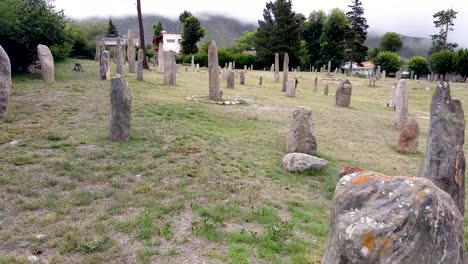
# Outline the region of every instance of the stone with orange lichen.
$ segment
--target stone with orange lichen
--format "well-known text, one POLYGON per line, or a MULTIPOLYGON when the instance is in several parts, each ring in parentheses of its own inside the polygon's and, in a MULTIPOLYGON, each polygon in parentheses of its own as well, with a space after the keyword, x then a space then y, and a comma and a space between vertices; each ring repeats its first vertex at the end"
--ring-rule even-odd
POLYGON ((398 263, 404 264, 427 263, 449 263, 460 264, 465 263, 465 256, 463 218, 450 196, 427 179, 398 176, 389 176, 373 172, 361 172, 345 175, 339 182, 336 189, 329 230, 329 238, 323 263, 336 263, 340 264, 349 263, 369 264, 398 263))
POLYGON ((345 165, 340 172, 340 177, 342 177, 346 175, 358 172, 364 172, 364 170, 357 166, 355 166, 345 165))

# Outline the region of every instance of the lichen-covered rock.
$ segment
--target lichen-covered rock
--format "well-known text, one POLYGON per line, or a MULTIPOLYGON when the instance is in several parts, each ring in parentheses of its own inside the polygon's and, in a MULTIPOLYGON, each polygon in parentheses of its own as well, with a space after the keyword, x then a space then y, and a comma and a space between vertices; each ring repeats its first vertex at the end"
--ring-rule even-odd
MULTIPOLYGON (((215 100, 220 98, 219 75, 219 70, 218 51, 217 46, 215 41, 211 41, 209 48, 208 56, 209 86, 209 95, 210 99, 215 100)), ((192 55, 192 70, 194 66, 194 58, 192 55)))
POLYGON ((313 134, 312 110, 306 107, 300 107, 293 111, 292 124, 289 133, 287 141, 287 153, 301 153, 310 155, 314 155, 317 150, 317 143, 315 138, 313 134))
POLYGON ((12 83, 11 76, 11 65, 9 57, 0 44, 0 120, 4 119, 7 114, 9 101, 9 97, 11 92, 12 83))
POLYGON ((115 141, 127 141, 129 138, 131 119, 131 97, 127 82, 125 80, 120 74, 115 77, 111 79, 111 96, 110 127, 110 140, 115 141))
POLYGON ((101 55, 100 62, 100 70, 101 80, 109 80, 111 79, 110 68, 110 55, 109 51, 105 50, 104 50, 101 55))
POLYGON ((336 96, 335 94, 336 100, 336 105, 342 107, 349 107, 351 100, 352 91, 352 87, 350 81, 348 80, 343 80, 339 85, 336 91, 336 96))
POLYGON ((37 47, 38 58, 39 58, 41 65, 42 74, 42 78, 45 83, 51 83, 55 82, 55 71, 54 60, 52 54, 50 50, 47 46, 39 44, 37 47))
POLYGON ((398 82, 398 83, 395 89, 395 91, 393 99, 393 103, 395 107, 395 119, 394 124, 397 129, 401 130, 404 126, 408 119, 408 98, 407 85, 406 80, 402 79, 398 82))
POLYGON ((402 153, 413 153, 418 151, 419 141, 419 126, 416 120, 412 119, 411 120, 407 122, 401 131, 400 134, 398 141, 398 151, 402 153))
POLYGON ((329 162, 326 160, 320 158, 305 154, 301 153, 291 153, 284 156, 282 162, 283 160, 283 167, 286 171, 291 172, 303 172, 307 170, 321 170, 325 169, 329 167, 329 162))
POLYGON ((329 238, 323 263, 343 264, 347 263, 360 264, 384 264, 396 263, 400 264, 437 263, 464 264, 465 255, 463 217, 451 197, 426 178, 393 177, 371 172, 363 172, 344 176, 337 185, 331 217, 329 233, 329 238))
POLYGON ((364 170, 358 166, 354 166, 346 165, 341 169, 339 176, 342 177, 351 174, 355 173, 359 173, 364 172, 364 170))
POLYGON ((296 92, 295 81, 291 80, 289 80, 286 85, 286 96, 291 97, 295 97, 296 92))
POLYGON ((465 158, 463 148, 465 136, 465 121, 463 109, 460 100, 452 100, 450 92, 450 87, 448 83, 444 82, 439 84, 432 98, 430 109, 430 123, 427 147, 419 175, 428 178, 452 197, 460 210, 461 214, 464 215, 465 193, 465 158))

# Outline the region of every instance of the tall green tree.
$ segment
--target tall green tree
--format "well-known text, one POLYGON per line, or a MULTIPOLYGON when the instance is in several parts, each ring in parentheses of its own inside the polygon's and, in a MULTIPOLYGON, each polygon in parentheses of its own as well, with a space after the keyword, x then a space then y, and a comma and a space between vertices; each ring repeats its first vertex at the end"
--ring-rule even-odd
POLYGON ((263 20, 258 20, 259 26, 256 36, 256 40, 257 56, 260 62, 264 65, 270 65, 274 60, 274 53, 288 53, 291 67, 298 66, 300 62, 298 54, 301 48, 300 38, 305 17, 296 15, 296 14, 292 9, 292 0, 276 0, 273 2, 268 2, 263 12, 263 20))
POLYGON ((321 45, 320 54, 319 65, 324 65, 328 64, 328 61, 331 61, 332 68, 337 68, 342 66, 346 60, 346 41, 347 33, 350 28, 350 23, 344 12, 337 8, 331 10, 327 20, 324 26, 324 30, 320 39, 320 47, 321 45))
POLYGON ((304 23, 303 40, 304 40, 308 55, 310 64, 316 67, 320 67, 319 61, 320 57, 320 38, 322 34, 325 23, 326 23, 327 17, 324 11, 313 11, 309 16, 308 20, 304 23))
POLYGON ((434 73, 446 75, 447 73, 451 73, 455 71, 455 66, 457 59, 456 53, 452 51, 448 50, 444 50, 442 51, 434 52, 431 56, 429 60, 429 63, 431 71, 436 72, 434 73))
POLYGON ((153 38, 155 38, 161 35, 163 30, 164 30, 163 25, 161 21, 162 20, 158 20, 158 22, 153 24, 153 38))
POLYGON ((107 36, 110 37, 118 37, 119 35, 119 33, 117 29, 113 23, 112 19, 110 18, 109 17, 108 23, 107 36))
POLYGON ((452 9, 447 10, 443 10, 436 13, 432 16, 436 19, 434 22, 435 28, 439 30, 439 34, 435 34, 431 36, 433 42, 431 47, 430 54, 440 51, 445 50, 450 50, 452 51, 459 45, 455 43, 448 43, 448 33, 454 30, 454 21, 456 18, 458 13, 452 9))
POLYGON ((189 17, 193 16, 192 13, 186 10, 185 10, 179 15, 179 19, 180 23, 182 23, 183 24, 185 19, 189 17))
POLYGON ((181 46, 181 52, 184 54, 194 54, 198 52, 197 44, 205 35, 205 29, 201 25, 201 24, 197 18, 193 16, 183 18, 183 28, 181 46))
POLYGON ((232 47, 235 52, 239 52, 256 50, 256 31, 251 32, 247 31, 245 32, 244 32, 242 36, 236 39, 235 38, 235 43, 233 47, 232 47))
POLYGON ((468 77, 468 49, 461 49, 457 52, 456 67, 456 72, 461 75, 465 77, 468 77))
POLYGON ((352 4, 347 7, 351 7, 351 11, 347 12, 346 15, 348 17, 351 27, 347 34, 347 58, 350 63, 351 69, 352 69, 353 62, 361 63, 361 62, 365 61, 368 49, 364 44, 367 38, 367 30, 369 27, 367 23, 367 20, 364 16, 364 9, 360 0, 351 0, 352 4))
POLYGON ((382 37, 379 44, 382 51, 397 52, 403 47, 403 43, 399 34, 394 32, 386 32, 382 37))

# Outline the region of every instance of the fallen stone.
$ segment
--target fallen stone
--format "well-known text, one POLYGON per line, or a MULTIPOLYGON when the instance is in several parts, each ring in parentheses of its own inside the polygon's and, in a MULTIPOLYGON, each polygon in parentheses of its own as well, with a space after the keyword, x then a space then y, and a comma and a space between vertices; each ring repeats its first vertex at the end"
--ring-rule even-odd
POLYGON ((301 153, 292 153, 286 154, 283 158, 283 167, 286 171, 291 172, 303 172, 307 170, 321 170, 325 169, 329 167, 329 162, 326 160, 309 155, 301 153))

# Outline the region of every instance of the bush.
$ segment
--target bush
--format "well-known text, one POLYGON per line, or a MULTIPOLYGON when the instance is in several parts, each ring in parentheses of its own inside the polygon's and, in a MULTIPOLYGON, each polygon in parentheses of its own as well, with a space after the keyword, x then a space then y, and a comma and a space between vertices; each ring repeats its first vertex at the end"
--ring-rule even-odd
POLYGON ((430 67, 432 71, 438 74, 445 74, 453 72, 455 70, 455 66, 457 59, 457 55, 455 52, 447 50, 443 50, 443 51, 436 52, 432 54, 430 59, 429 61, 430 67))
POLYGON ((429 72, 429 68, 427 59, 423 57, 419 56, 415 56, 411 58, 408 63, 408 68, 409 70, 414 72, 416 75, 420 76, 427 75, 429 72))
POLYGON ((402 62, 399 57, 397 53, 386 51, 382 51, 384 52, 380 52, 374 60, 374 64, 381 66, 382 70, 384 70, 388 73, 394 72, 398 71, 401 66, 402 66, 402 62))

